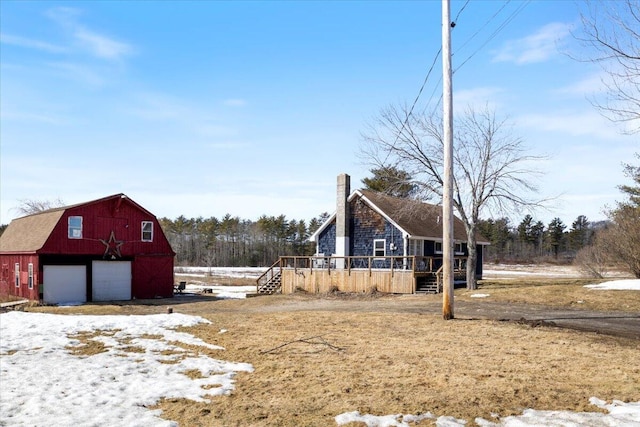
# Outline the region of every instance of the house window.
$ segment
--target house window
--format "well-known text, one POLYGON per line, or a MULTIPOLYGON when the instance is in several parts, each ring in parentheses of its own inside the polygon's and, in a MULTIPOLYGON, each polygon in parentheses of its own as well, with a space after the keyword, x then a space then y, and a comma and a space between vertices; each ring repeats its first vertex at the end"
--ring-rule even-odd
POLYGON ((82 239, 82 216, 70 216, 68 219, 68 238, 73 239, 82 239))
POLYGON ((142 221, 142 236, 141 240, 144 242, 152 242, 153 240, 153 222, 149 221, 142 221))
POLYGON ((442 254, 443 252, 443 246, 442 242, 437 241, 435 242, 434 243, 434 253, 437 254, 442 254))
POLYGON ((33 289, 33 281, 34 277, 33 270, 33 265, 34 264, 30 263, 28 265, 28 287, 29 289, 33 289))
POLYGON ((464 253, 463 243, 456 243, 454 249, 456 255, 463 255, 464 253))
POLYGON ((424 255, 424 241, 422 240, 410 240, 409 243, 409 255, 422 256, 424 255))
POLYGON ((384 239, 374 239, 373 252, 373 256, 380 257, 384 257, 386 253, 386 240, 384 239))
POLYGON ((20 286, 20 265, 19 263, 15 263, 15 287, 19 288, 20 286))

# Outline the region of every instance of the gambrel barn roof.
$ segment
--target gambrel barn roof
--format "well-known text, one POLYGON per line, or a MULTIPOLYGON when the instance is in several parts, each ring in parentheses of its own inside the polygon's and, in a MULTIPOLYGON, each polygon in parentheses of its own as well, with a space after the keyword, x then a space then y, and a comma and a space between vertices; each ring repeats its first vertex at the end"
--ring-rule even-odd
MULTIPOLYGON (((374 191, 361 189, 352 192, 348 199, 349 203, 358 198, 380 214, 399 229, 405 237, 413 239, 433 240, 437 241, 442 240, 442 206, 430 204, 415 200, 390 196, 374 191)), ((467 238, 464 223, 458 218, 454 216, 454 240, 460 242, 466 242, 467 238)), ((335 213, 308 239, 314 241, 321 232, 335 220, 335 213)), ((488 245, 489 241, 485 237, 477 234, 477 244, 488 245)))
POLYGON ((122 193, 113 195, 90 201, 62 207, 54 208, 22 217, 13 220, 0 237, 0 252, 35 252, 41 249, 45 244, 56 226, 67 210, 83 206, 88 206, 108 201, 113 201, 119 203, 125 201, 140 210, 153 217, 151 213, 122 193))

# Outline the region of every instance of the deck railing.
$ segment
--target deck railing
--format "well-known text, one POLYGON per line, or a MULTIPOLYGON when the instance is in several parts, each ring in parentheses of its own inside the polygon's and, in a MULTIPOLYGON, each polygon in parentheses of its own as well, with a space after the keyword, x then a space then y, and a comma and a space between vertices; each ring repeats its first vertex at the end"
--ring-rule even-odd
MULTIPOLYGON (((326 271, 330 274, 332 270, 350 271, 355 270, 368 270, 370 276, 372 271, 388 270, 393 278, 395 271, 411 272, 414 277, 422 275, 435 275, 438 282, 437 272, 442 270, 442 257, 428 256, 282 256, 257 279, 257 290, 259 294, 277 279, 277 288, 281 287, 279 280, 285 269, 298 271, 298 269, 326 271)), ((454 272, 461 273, 465 271, 466 257, 457 255, 454 259, 454 272)))
MULTIPOLYGON (((442 263, 442 257, 428 256, 281 256, 278 261, 272 267, 286 268, 325 269, 323 270, 342 269, 379 269, 402 270, 411 270, 415 272, 434 272, 442 263)), ((455 269, 463 269, 467 258, 463 256, 458 256, 454 258, 455 260, 455 269)))

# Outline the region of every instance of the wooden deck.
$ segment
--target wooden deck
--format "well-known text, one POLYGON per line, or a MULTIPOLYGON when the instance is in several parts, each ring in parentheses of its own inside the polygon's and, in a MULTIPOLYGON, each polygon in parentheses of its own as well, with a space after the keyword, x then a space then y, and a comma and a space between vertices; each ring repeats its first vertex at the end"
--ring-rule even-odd
MULTIPOLYGON (((442 264, 442 258, 409 256, 405 257, 393 256, 395 257, 280 257, 257 281, 257 293, 268 294, 279 292, 289 294, 300 290, 311 293, 324 293, 336 290, 343 292, 362 293, 374 290, 385 293, 408 294, 419 292, 437 293, 441 291, 441 278, 438 267, 442 264)), ((457 257, 455 270, 456 280, 464 280, 464 257, 457 257)))

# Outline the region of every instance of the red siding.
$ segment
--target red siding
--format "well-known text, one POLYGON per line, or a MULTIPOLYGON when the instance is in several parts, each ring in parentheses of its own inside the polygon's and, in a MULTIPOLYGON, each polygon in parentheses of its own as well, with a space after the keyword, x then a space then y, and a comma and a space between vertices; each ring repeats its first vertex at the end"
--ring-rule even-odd
POLYGON ((140 256, 135 258, 132 269, 132 297, 140 299, 162 297, 172 297, 174 280, 173 277, 173 257, 159 256, 140 256))
POLYGON ((39 286, 41 282, 42 275, 40 269, 37 255, 33 254, 17 255, 4 255, 0 256, 0 294, 5 295, 12 295, 32 300, 39 300, 39 286), (33 270, 32 285, 30 289, 29 285, 29 278, 28 267, 30 263, 33 265, 33 270), (15 265, 17 262, 20 266, 19 280, 19 286, 16 286, 15 265))
MULTIPOLYGON (((19 254, 7 252, 0 254, 0 293, 14 295, 35 300, 39 299, 39 286, 42 282, 42 263, 72 265, 86 265, 90 267, 92 260, 113 259, 132 261, 132 298, 173 297, 173 260, 175 255, 156 218, 150 213, 125 196, 117 195, 67 208, 42 248, 33 254, 19 254), (68 220, 69 216, 82 216, 82 239, 68 239, 68 220), (142 221, 149 221, 153 223, 153 240, 149 242, 142 242, 142 221), (34 279, 33 289, 28 289, 28 263, 34 263, 34 279), (20 286, 16 287, 14 268, 16 262, 20 262, 20 286)), ((88 286, 92 282, 88 276, 88 286)))
POLYGON ((44 254, 93 255, 104 256, 107 247, 104 242, 108 242, 113 231, 114 240, 112 244, 113 250, 117 248, 123 258, 141 255, 165 255, 174 254, 155 217, 129 201, 118 197, 91 204, 79 206, 67 209, 45 244, 39 253, 44 254), (82 216, 82 239, 68 239, 68 216, 82 216), (142 242, 142 221, 153 221, 153 242, 142 242))

